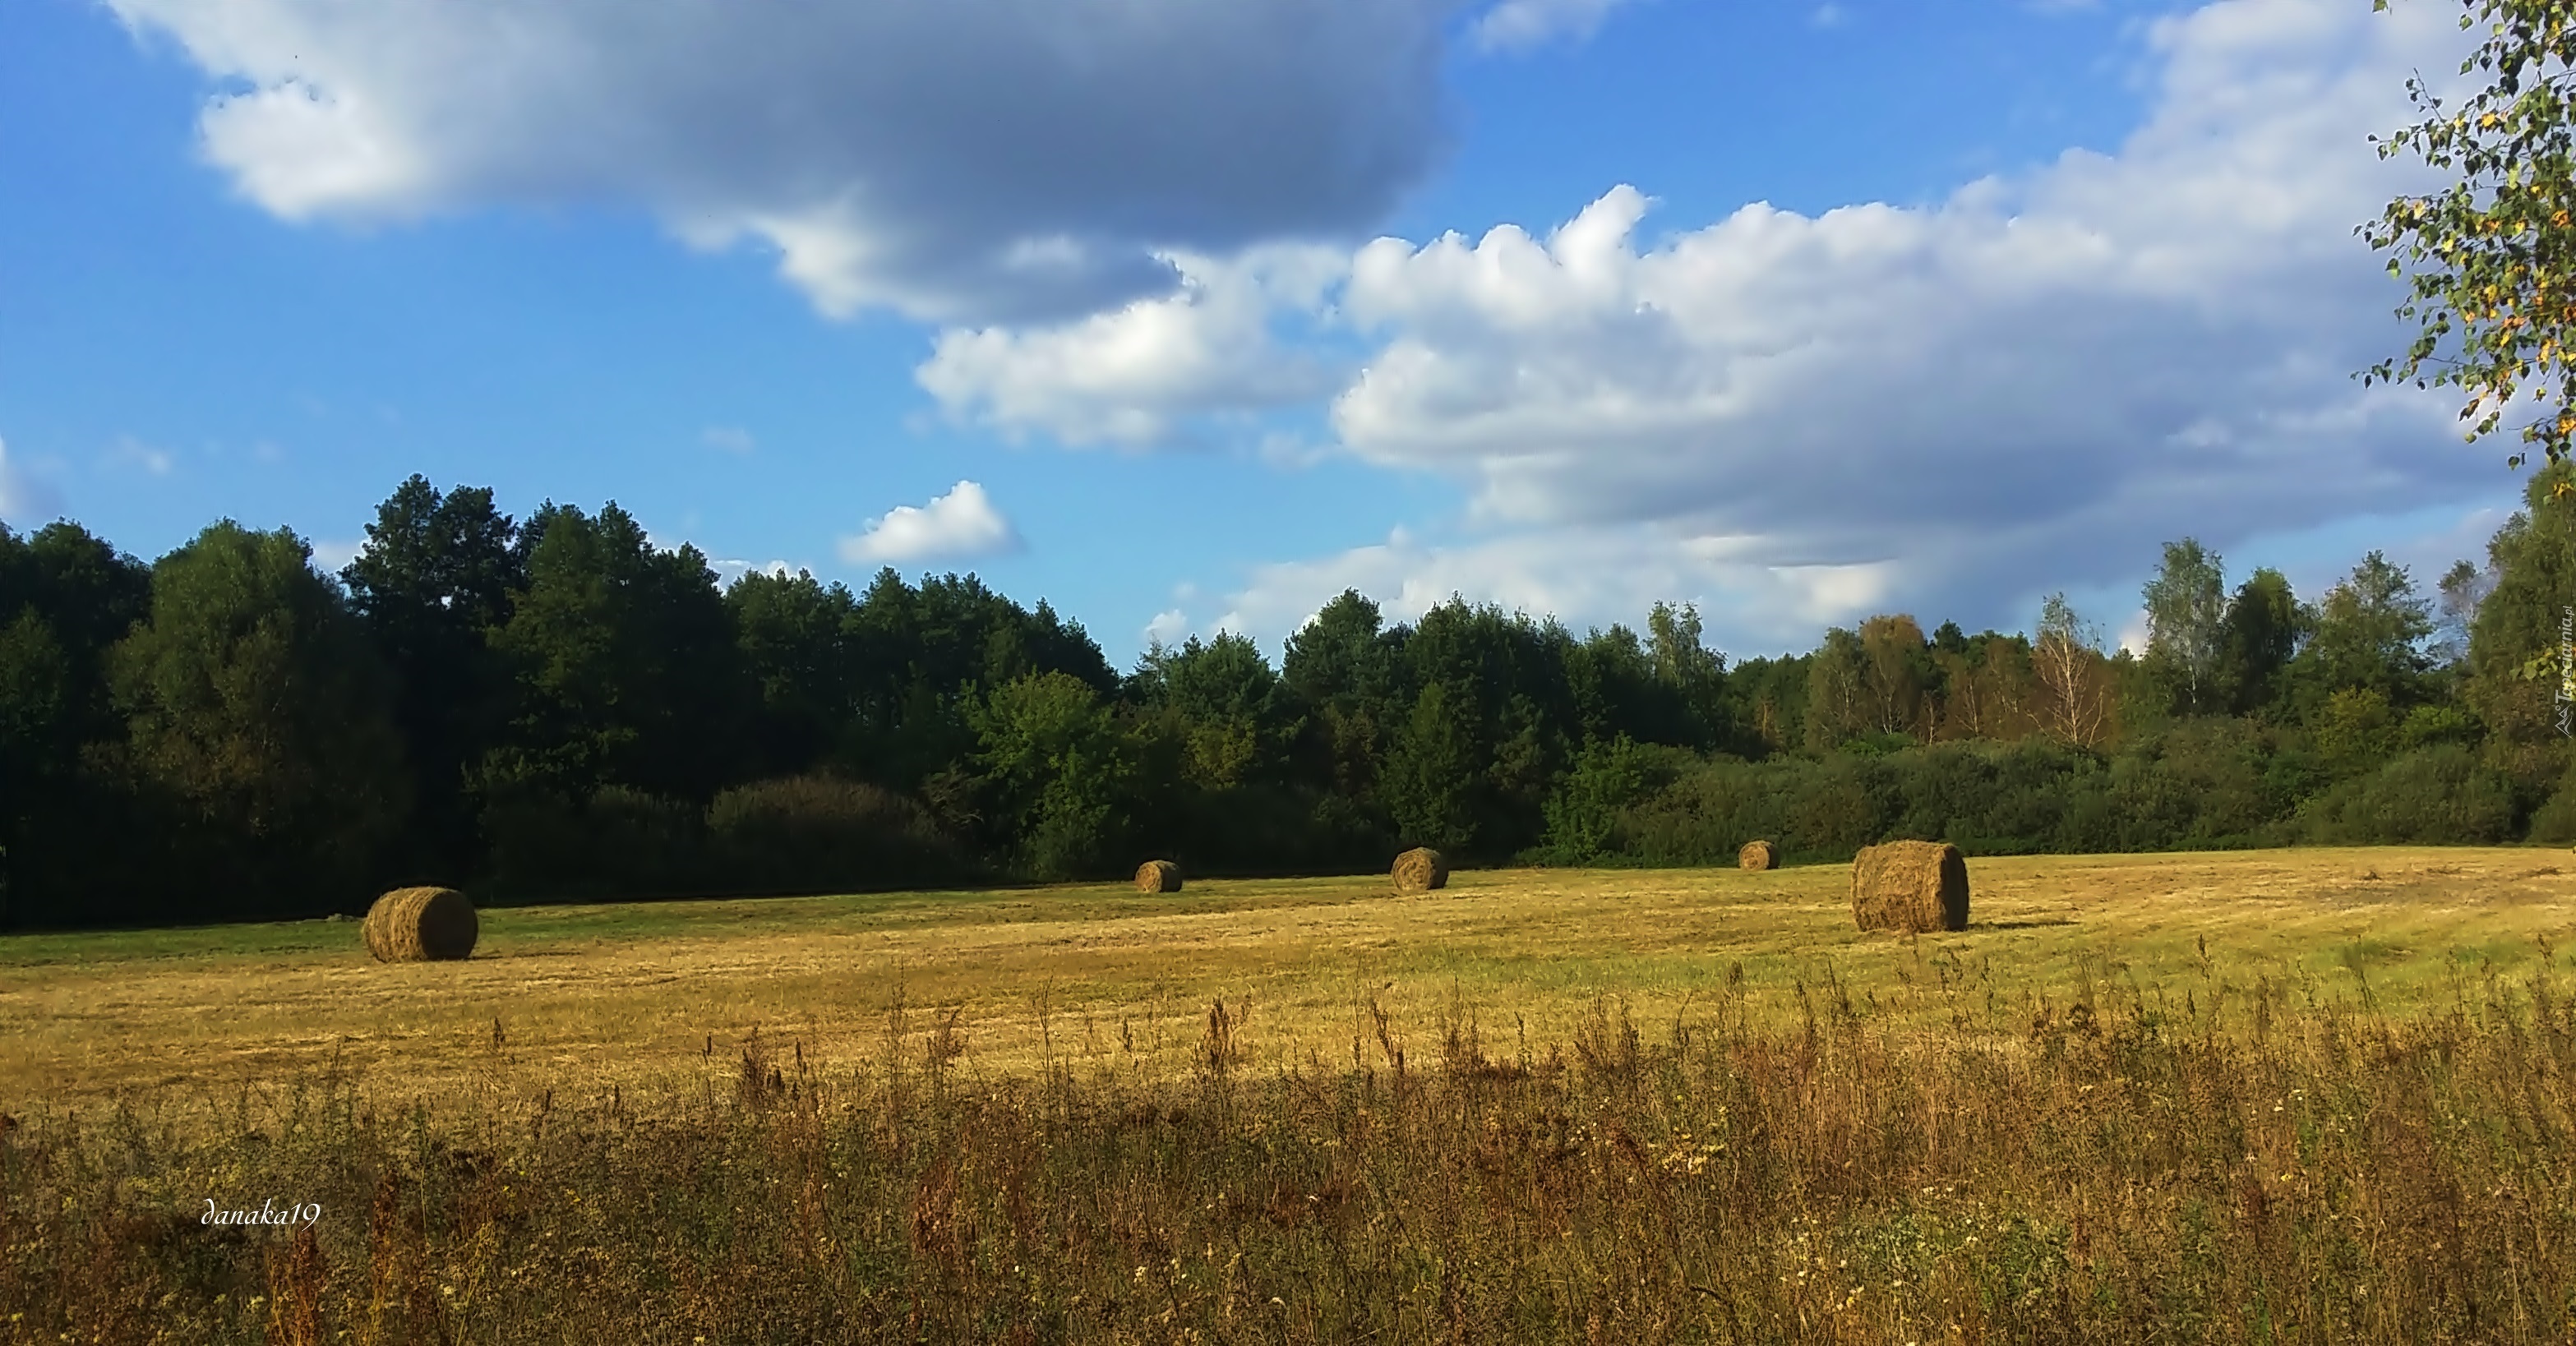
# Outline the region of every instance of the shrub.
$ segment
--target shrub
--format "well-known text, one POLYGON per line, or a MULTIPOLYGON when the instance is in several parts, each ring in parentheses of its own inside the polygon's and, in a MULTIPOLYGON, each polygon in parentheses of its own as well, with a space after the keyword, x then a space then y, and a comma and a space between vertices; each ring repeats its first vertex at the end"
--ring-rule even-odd
POLYGON ((510 898, 594 896, 645 897, 704 893, 709 889, 701 814, 690 804, 619 785, 604 786, 582 801, 533 784, 510 783, 489 792, 483 812, 483 825, 492 849, 494 891, 510 898))
POLYGON ((710 855, 726 886, 743 891, 858 891, 911 887, 956 880, 966 870, 955 849, 918 802, 876 786, 828 776, 808 775, 752 783, 719 793, 705 814, 710 855))
POLYGON ((2313 800, 2301 813, 2307 835, 2314 841, 2350 844, 2426 843, 2483 844, 2504 840, 2512 831, 2514 811, 2510 784, 2461 744, 2442 744, 2404 755, 2371 774, 2337 786, 2313 800))

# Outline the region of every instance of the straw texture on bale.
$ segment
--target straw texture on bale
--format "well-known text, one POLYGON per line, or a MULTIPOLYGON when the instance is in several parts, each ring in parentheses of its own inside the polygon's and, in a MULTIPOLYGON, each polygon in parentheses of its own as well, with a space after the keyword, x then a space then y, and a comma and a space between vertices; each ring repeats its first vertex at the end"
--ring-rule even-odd
POLYGON ((1853 915, 1860 930, 1887 929, 1910 932, 1966 929, 1969 912, 1969 885, 1963 857, 1953 844, 1900 840, 1860 850, 1854 862, 1852 895, 1853 915))
POLYGON ((1396 890, 1400 893, 1417 893, 1444 888, 1448 878, 1448 870, 1444 859, 1438 851, 1427 847, 1420 847, 1403 853, 1395 859, 1391 872, 1396 890))
POLYGON ((372 905, 363 925, 364 944, 377 960, 386 962, 464 959, 470 956, 479 935, 479 922, 470 900, 456 890, 440 887, 413 887, 390 891, 372 905))
POLYGON ((1776 868, 1779 862, 1777 845, 1768 840, 1754 840, 1745 844, 1739 851, 1739 864, 1741 869, 1748 871, 1766 871, 1776 868))
POLYGON ((1156 859, 1144 862, 1138 869, 1135 876, 1135 886, 1140 893, 1174 893, 1182 890, 1183 882, 1180 867, 1174 861, 1156 859))

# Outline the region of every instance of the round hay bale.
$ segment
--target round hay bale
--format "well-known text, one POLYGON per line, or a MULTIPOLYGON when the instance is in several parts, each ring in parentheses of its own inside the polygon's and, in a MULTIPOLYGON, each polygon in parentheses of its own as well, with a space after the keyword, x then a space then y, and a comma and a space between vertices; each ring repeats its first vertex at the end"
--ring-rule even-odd
POLYGON ((1899 841, 1863 848, 1854 859, 1852 903, 1855 922, 1861 930, 1888 929, 1909 932, 1965 930, 1969 913, 1969 884, 1963 856, 1953 844, 1918 841, 1899 841))
POLYGON ((1144 862, 1135 873, 1135 886, 1139 892, 1151 894, 1180 892, 1184 886, 1180 868, 1176 862, 1157 859, 1144 862))
POLYGON ((1777 845, 1768 840, 1754 840, 1745 844, 1739 851, 1739 864, 1741 869, 1748 871, 1768 871, 1778 867, 1779 857, 1777 845))
POLYGON ((1426 847, 1419 847, 1403 853, 1394 860, 1391 872, 1395 888, 1399 893, 1412 894, 1445 888, 1448 877, 1448 869, 1439 851, 1426 847))
POLYGON ((440 887, 410 887, 387 892, 372 905, 363 925, 364 944, 377 960, 386 962, 466 959, 471 953, 479 935, 479 922, 470 900, 456 890, 440 887))

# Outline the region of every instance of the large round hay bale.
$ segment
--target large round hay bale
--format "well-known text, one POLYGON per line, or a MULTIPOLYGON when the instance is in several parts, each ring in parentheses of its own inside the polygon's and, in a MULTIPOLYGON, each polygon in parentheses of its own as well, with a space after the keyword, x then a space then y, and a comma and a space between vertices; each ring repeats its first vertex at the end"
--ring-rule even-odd
POLYGON ((1135 873, 1135 886, 1139 892, 1151 894, 1180 892, 1183 886, 1181 870, 1176 862, 1157 859, 1144 862, 1135 873))
POLYGON ((1969 884, 1962 854, 1953 844, 1916 841, 1898 841, 1861 849, 1854 862, 1852 896, 1853 915, 1860 930, 1889 929, 1910 932, 1966 929, 1969 913, 1969 884))
POLYGON ((440 887, 410 887, 387 892, 372 905, 363 925, 364 944, 378 961, 463 960, 471 955, 479 934, 479 922, 470 900, 456 890, 440 887))
POLYGON ((1739 851, 1739 864, 1741 869, 1748 871, 1768 871, 1776 868, 1779 862, 1778 847, 1770 840, 1755 840, 1746 843, 1739 851))
POLYGON ((1419 847, 1400 854, 1394 862, 1391 872, 1395 888, 1400 893, 1419 893, 1444 888, 1448 878, 1448 869, 1439 851, 1426 847, 1419 847))

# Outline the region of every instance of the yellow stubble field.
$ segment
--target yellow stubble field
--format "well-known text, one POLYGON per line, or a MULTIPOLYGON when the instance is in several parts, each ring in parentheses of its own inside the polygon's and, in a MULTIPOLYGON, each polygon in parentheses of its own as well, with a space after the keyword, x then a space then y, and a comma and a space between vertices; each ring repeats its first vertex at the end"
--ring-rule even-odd
POLYGON ((2155 1005, 2199 1031, 2238 1031, 2266 1000, 2400 1016, 2438 1011, 2487 977, 2525 977, 2576 940, 2576 858, 2539 848, 2366 848, 1971 860, 1972 928, 1912 939, 1853 930, 1844 865, 1768 871, 1509 870, 1460 872, 1445 891, 1399 898, 1383 877, 1194 881, 1179 895, 1140 895, 1123 886, 487 909, 475 957, 462 963, 377 965, 363 951, 354 921, 0 937, 0 1108, 48 1115, 133 1099, 216 1101, 282 1089, 321 1070, 353 1071, 364 1094, 387 1101, 444 1096, 467 1084, 508 1094, 678 1088, 734 1068, 750 1039, 823 1068, 876 1069, 892 1050, 914 1066, 943 1029, 948 1069, 992 1082, 1048 1068, 1156 1079, 1190 1071, 1213 1003, 1223 1000, 1251 1068, 1336 1070, 1385 1059, 1389 1045, 1435 1063, 1448 1026, 1472 1023, 1489 1055, 1546 1054, 1612 1006, 1652 1040, 1714 1014, 1791 1021, 1830 1000, 1937 1032, 2019 1037, 2036 1009, 2107 994, 2155 1005))

